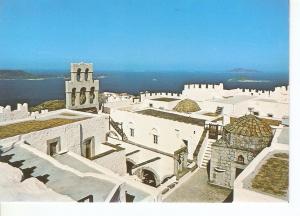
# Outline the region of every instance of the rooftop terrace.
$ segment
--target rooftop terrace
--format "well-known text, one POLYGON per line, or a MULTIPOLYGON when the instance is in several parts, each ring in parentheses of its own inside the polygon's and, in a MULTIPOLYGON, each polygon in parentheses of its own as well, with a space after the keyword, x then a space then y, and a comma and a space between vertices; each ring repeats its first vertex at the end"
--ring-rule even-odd
POLYGON ((68 196, 72 199, 77 201, 89 195, 93 195, 94 202, 101 201, 105 201, 106 199, 117 184, 115 180, 105 175, 97 174, 91 174, 87 175, 77 171, 69 167, 64 166, 50 157, 39 153, 40 152, 29 146, 23 144, 15 146, 12 148, 0 148, 0 159, 4 162, 18 167, 24 173, 24 179, 31 177, 35 177, 45 184, 49 188, 57 193, 68 196))
POLYGON ((163 97, 159 98, 155 98, 150 100, 160 101, 167 102, 171 102, 179 100, 180 99, 172 98, 163 97))
POLYGON ((227 98, 217 99, 213 100, 216 102, 228 104, 232 104, 233 105, 239 103, 255 98, 256 97, 244 95, 236 95, 238 96, 229 97, 227 98))
POLYGON ((262 162, 262 164, 256 174, 249 179, 246 187, 255 191, 261 192, 267 194, 287 200, 288 189, 289 179, 289 157, 288 153, 282 152, 278 152, 276 153, 267 155, 265 159, 262 162))
POLYGON ((32 132, 46 129, 60 126, 76 122, 87 119, 88 118, 76 118, 72 119, 66 118, 51 118, 53 119, 39 120, 32 120, 15 123, 11 124, 5 125, 0 126, 0 139, 3 139, 9 137, 15 136, 17 135, 30 133, 32 132))
POLYGON ((205 120, 194 118, 182 115, 166 112, 156 110, 152 109, 147 109, 139 111, 136 112, 144 115, 153 116, 159 118, 167 119, 169 120, 181 122, 185 123, 192 124, 200 126, 204 126, 205 124, 205 120))

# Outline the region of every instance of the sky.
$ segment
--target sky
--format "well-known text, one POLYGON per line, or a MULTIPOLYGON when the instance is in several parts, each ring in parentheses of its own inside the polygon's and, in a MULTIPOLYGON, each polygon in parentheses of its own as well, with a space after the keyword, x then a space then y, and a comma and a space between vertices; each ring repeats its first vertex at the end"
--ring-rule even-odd
POLYGON ((55 70, 68 69, 71 62, 94 62, 94 68, 100 70, 130 70, 134 71, 165 70, 189 70, 193 71, 226 70, 239 67, 268 71, 288 72, 288 0, 122 0, 0 0, 0 69, 55 70))

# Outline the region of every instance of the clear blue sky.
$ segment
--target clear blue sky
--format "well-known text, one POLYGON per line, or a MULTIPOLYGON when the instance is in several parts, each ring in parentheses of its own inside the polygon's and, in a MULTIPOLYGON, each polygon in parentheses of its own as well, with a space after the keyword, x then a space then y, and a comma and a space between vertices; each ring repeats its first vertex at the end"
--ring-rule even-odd
POLYGON ((98 70, 106 69, 111 70, 225 70, 237 67, 251 68, 267 71, 288 71, 288 0, 104 0, 0 0, 0 68, 41 69, 68 69, 70 62, 84 61, 93 62, 98 70))

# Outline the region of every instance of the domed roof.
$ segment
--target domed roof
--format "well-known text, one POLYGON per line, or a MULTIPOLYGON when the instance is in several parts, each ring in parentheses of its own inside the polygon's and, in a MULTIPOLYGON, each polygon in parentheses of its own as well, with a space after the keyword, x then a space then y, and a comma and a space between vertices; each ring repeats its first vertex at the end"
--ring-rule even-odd
POLYGON ((267 137, 272 136, 272 130, 270 126, 257 117, 253 115, 246 115, 237 119, 234 123, 226 125, 224 128, 227 131, 233 134, 252 137, 267 137))
POLYGON ((181 101, 175 106, 176 107, 172 110, 179 112, 183 112, 187 113, 194 112, 201 110, 198 104, 194 101, 190 99, 185 99, 181 101))

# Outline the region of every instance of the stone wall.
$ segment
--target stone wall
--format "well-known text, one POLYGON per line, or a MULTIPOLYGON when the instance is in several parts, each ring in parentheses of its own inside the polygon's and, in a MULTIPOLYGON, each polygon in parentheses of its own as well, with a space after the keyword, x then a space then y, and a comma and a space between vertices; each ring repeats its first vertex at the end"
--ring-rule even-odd
POLYGON ((228 147, 233 148, 239 149, 243 149, 255 152, 259 152, 264 148, 270 145, 272 138, 272 136, 268 137, 251 137, 233 134, 228 133, 224 133, 224 140, 225 138, 228 142, 228 147))
POLYGON ((236 168, 243 169, 252 161, 254 157, 253 153, 247 151, 229 148, 224 147, 220 146, 216 146, 212 145, 212 151, 210 169, 210 183, 213 184, 229 188, 233 188, 233 186, 236 174, 236 168), (238 158, 239 156, 243 156, 244 160, 243 164, 238 162, 238 158))

